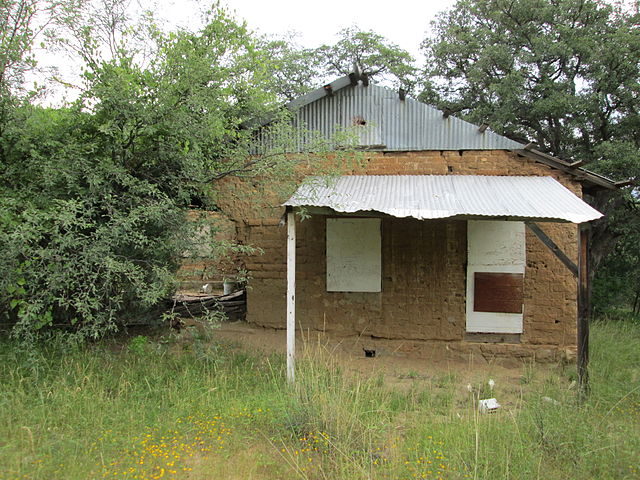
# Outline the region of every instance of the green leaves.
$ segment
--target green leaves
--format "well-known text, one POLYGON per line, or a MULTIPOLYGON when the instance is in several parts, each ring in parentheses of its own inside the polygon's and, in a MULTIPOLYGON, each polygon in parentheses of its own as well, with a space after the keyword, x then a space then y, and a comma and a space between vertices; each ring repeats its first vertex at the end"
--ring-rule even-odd
POLYGON ((295 36, 290 35, 279 38, 257 38, 256 47, 251 53, 254 59, 254 73, 259 74, 266 89, 282 100, 290 101, 325 83, 353 72, 356 67, 374 82, 386 84, 411 92, 415 86, 417 70, 415 66, 415 61, 408 52, 373 31, 364 31, 355 26, 338 31, 338 39, 336 43, 322 45, 316 48, 302 48, 296 42, 295 36))
POLYGON ((424 96, 462 111, 473 121, 489 121, 496 131, 539 143, 540 147, 554 154, 568 157, 592 153, 583 147, 588 140, 602 141, 602 121, 596 112, 600 112, 598 96, 603 93, 602 80, 610 75, 593 75, 603 68, 613 74, 613 69, 605 65, 629 47, 629 39, 622 41, 618 31, 621 27, 628 34, 634 31, 634 21, 608 6, 594 1, 560 0, 539 0, 534 2, 493 0, 489 2, 460 1, 452 12, 441 15, 434 25, 436 34, 422 44, 428 59, 426 75, 432 77, 424 96), (594 119, 601 125, 592 125, 594 119))
POLYGON ((74 37, 67 40, 85 61, 83 94, 73 105, 62 109, 46 109, 27 104, 11 104, 8 116, 0 118, 0 246, 4 254, 0 261, 0 313, 14 323, 13 335, 25 339, 51 324, 73 329, 83 338, 97 338, 136 316, 152 314, 174 290, 174 275, 184 251, 196 251, 195 242, 213 242, 214 231, 205 236, 194 234, 195 225, 185 219, 190 200, 195 197, 210 205, 211 179, 220 178, 231 171, 271 173, 261 161, 250 160, 249 143, 254 131, 238 127, 251 118, 259 118, 275 106, 275 97, 263 89, 266 70, 257 62, 263 57, 244 27, 219 9, 214 9, 201 32, 162 33, 149 24, 138 29, 148 33, 144 46, 132 35, 119 0, 110 1, 114 8, 103 13, 89 9, 84 16, 71 9, 66 21, 74 37), (109 54, 100 48, 107 28, 111 28, 109 54))
POLYGON ((409 53, 373 31, 362 31, 356 27, 344 28, 339 33, 339 41, 332 45, 324 45, 315 50, 312 54, 321 58, 328 74, 346 75, 354 71, 354 64, 365 74, 372 78, 390 81, 396 88, 401 87, 410 90, 414 87, 416 70, 414 64, 414 60, 409 53))

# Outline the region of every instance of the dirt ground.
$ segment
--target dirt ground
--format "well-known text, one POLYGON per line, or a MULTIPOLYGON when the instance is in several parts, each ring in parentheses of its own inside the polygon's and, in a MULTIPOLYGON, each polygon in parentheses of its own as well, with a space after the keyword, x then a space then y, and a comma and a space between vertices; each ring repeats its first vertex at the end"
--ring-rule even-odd
MULTIPOLYGON (((492 379, 500 393, 498 400, 503 406, 516 405, 535 377, 536 383, 558 373, 561 366, 545 364, 532 364, 530 360, 500 359, 488 360, 483 356, 470 353, 466 354, 448 349, 446 345, 427 344, 416 346, 416 342, 396 340, 373 339, 369 337, 350 337, 334 338, 320 332, 298 331, 296 337, 296 355, 323 353, 331 355, 344 372, 365 376, 383 376, 385 385, 403 390, 419 387, 423 384, 453 383, 460 396, 468 395, 469 384, 476 391, 486 388, 487 382, 492 379), (375 357, 366 357, 365 350, 375 350, 375 357)), ((223 323, 214 333, 215 338, 243 351, 286 354, 286 331, 259 327, 239 321, 223 323)))

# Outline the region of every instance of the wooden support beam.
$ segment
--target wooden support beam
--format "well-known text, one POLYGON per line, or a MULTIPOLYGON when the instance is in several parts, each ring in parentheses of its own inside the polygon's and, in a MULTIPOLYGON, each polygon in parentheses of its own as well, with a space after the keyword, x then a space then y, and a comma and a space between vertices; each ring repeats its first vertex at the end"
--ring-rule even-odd
POLYGON ((634 185, 638 184, 637 183, 637 181, 630 179, 626 179, 628 180, 619 181, 615 182, 615 186, 618 188, 622 188, 634 185))
POLYGON ((488 124, 484 123, 483 123, 479 126, 478 131, 480 133, 484 133, 489 126, 488 124))
POLYGON ((574 168, 571 168, 569 163, 566 162, 536 150, 532 151, 521 149, 517 150, 512 150, 514 153, 544 164, 561 171, 569 173, 575 177, 587 181, 600 187, 603 187, 609 189, 615 189, 616 187, 614 183, 605 178, 587 171, 574 168))
POLYGON ((406 98, 406 93, 408 92, 402 88, 401 87, 398 91, 400 101, 404 101, 406 98))
POLYGON ((323 88, 327 96, 333 96, 333 88, 331 84, 328 84, 323 87, 323 88))
POLYGON ((443 118, 446 119, 454 112, 449 108, 445 108, 443 111, 443 118))
POLYGON ((584 400, 588 395, 590 390, 588 369, 589 359, 589 312, 590 308, 589 281, 589 268, 588 264, 589 252, 589 225, 580 225, 579 248, 578 279, 578 303, 577 346, 577 364, 578 380, 580 400, 584 400))
POLYGON ((287 343, 287 380, 291 383, 295 382, 295 331, 296 327, 295 316, 295 291, 296 261, 296 237, 295 214, 292 208, 287 211, 287 295, 286 299, 287 309, 287 329, 286 333, 287 343))
POLYGON ((574 276, 578 277, 578 267, 546 234, 538 225, 532 222, 525 222, 527 227, 539 238, 541 242, 551 250, 554 254, 571 272, 574 276))

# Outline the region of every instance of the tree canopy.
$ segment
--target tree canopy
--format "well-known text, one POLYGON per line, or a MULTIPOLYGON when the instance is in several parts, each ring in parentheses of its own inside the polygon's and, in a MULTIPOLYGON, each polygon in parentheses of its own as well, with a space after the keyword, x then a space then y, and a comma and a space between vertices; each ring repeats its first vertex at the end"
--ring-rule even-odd
MULTIPOLYGON (((630 143, 637 149, 640 137, 636 123, 640 69, 637 59, 640 52, 639 18, 610 5, 593 0, 492 0, 486 1, 460 0, 451 11, 440 14, 434 25, 434 33, 424 41, 422 47, 427 57, 422 100, 453 109, 476 123, 487 122, 499 133, 535 143, 544 151, 566 158, 578 157, 587 162, 609 159, 608 150, 630 143)), ((600 170, 611 175, 628 172, 600 162, 600 170)))
MULTIPOLYGON (((27 338, 46 324, 70 325, 82 336, 97 337, 166 299, 175 285, 173 276, 182 252, 192 247, 194 224, 185 221, 185 211, 195 197, 206 205, 215 180, 229 173, 276 173, 288 164, 285 157, 278 163, 271 154, 268 164, 250 155, 249 146, 253 133, 245 122, 272 111, 278 100, 266 87, 270 69, 259 46, 243 24, 238 23, 221 8, 213 9, 201 31, 161 32, 148 17, 134 27, 115 1, 112 9, 85 11, 86 5, 68 9, 58 20, 69 36, 64 40, 83 60, 81 94, 75 102, 60 110, 40 107, 18 97, 7 81, 2 91, 8 114, 0 118, 0 243, 4 253, 0 268, 0 304, 4 314, 15 321, 14 334, 27 338)), ((15 23, 16 29, 29 36, 29 23, 15 23)), ((15 48, 15 56, 29 54, 21 42, 15 48)))
POLYGON ((414 65, 414 59, 407 51, 388 41, 385 37, 372 31, 363 31, 356 27, 342 29, 339 33, 339 40, 334 44, 325 44, 311 52, 323 65, 325 74, 334 75, 347 75, 356 69, 376 81, 388 81, 397 88, 402 87, 408 90, 412 90, 415 80, 416 69, 414 65))
POLYGON ((265 87, 283 100, 290 101, 325 83, 358 70, 373 82, 403 89, 408 92, 412 92, 416 83, 417 70, 414 59, 407 51, 392 43, 383 36, 372 31, 365 31, 354 26, 338 31, 336 43, 327 43, 315 48, 305 48, 298 45, 295 36, 291 34, 276 38, 264 37, 257 37, 262 52, 268 55, 268 63, 271 69, 271 79, 265 87))

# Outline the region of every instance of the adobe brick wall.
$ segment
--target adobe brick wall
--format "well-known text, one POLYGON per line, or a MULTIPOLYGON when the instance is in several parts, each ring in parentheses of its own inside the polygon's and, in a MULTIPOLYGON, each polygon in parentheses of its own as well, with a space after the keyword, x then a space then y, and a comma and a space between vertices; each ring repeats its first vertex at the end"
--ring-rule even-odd
POLYGON ((180 286, 180 290, 187 291, 199 291, 202 286, 206 284, 214 285, 218 289, 222 289, 222 282, 225 277, 233 277, 244 264, 244 259, 237 255, 222 248, 223 244, 233 245, 237 244, 237 222, 229 218, 221 212, 206 212, 193 210, 188 213, 187 217, 188 221, 196 221, 198 216, 205 215, 199 221, 204 222, 200 234, 202 238, 198 250, 183 258, 177 276, 180 286), (215 241, 221 245, 217 252, 212 250, 209 244, 212 234, 215 241))
MULTIPOLYGON (((526 251, 524 329, 520 345, 492 344, 472 345, 465 341, 466 222, 458 220, 419 221, 414 219, 384 218, 382 222, 382 253, 383 285, 381 293, 358 293, 326 292, 325 217, 317 216, 298 223, 297 270, 297 320, 302 328, 324 330, 334 335, 360 335, 377 338, 449 342, 451 349, 480 349, 484 355, 525 357, 537 355, 551 359, 574 352, 576 341, 576 282, 572 275, 531 232, 526 233, 526 251)), ((245 185, 236 179, 224 184, 221 207, 236 222, 238 239, 244 243, 262 248, 263 253, 245 258, 246 266, 251 275, 248 294, 248 321, 257 325, 278 328, 285 328, 286 256, 286 228, 277 226, 284 208, 273 206, 280 203, 271 197, 266 207, 244 197, 245 185)), ((570 176, 507 151, 436 151, 432 152, 414 152, 366 153, 359 166, 349 168, 345 174, 401 174, 518 175, 551 176, 581 197, 581 185, 570 176)), ((544 222, 539 225, 573 260, 577 261, 577 225, 544 222)))

